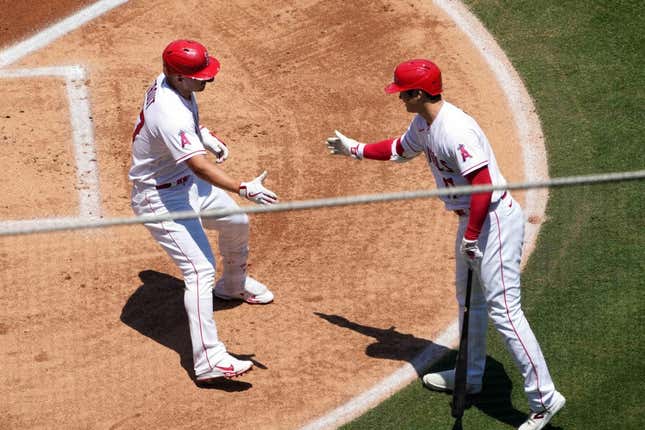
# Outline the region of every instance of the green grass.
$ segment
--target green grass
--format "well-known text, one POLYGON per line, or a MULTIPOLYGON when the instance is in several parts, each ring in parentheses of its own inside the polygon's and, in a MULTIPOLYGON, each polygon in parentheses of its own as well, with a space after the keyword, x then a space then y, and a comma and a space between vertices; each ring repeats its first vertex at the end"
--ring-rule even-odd
MULTIPOLYGON (((644 182, 628 183, 552 190, 547 210, 548 220, 541 230, 538 245, 523 276, 523 307, 541 345, 558 389, 567 397, 567 407, 554 418, 552 429, 574 430, 645 429, 645 342, 642 334, 645 326, 644 262, 645 258, 644 182)), ((551 177, 645 169, 645 35, 645 14, 640 1, 471 0, 466 1, 500 43, 518 71, 535 101, 545 134, 551 177)), ((521 379, 495 330, 489 329, 489 356, 483 396, 464 414, 464 429, 510 429, 520 424, 527 411, 521 379)), ((343 429, 450 429, 454 421, 450 416, 449 396, 430 392, 417 381, 343 429)), ((434 368, 447 368, 455 358, 450 355, 434 368)))

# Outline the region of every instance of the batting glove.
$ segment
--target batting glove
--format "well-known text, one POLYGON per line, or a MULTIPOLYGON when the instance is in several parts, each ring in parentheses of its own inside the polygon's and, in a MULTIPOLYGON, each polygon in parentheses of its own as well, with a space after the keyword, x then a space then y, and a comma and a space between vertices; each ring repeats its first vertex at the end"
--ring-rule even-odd
POLYGON ((365 145, 355 140, 345 136, 337 130, 335 130, 336 137, 327 138, 327 146, 332 155, 346 155, 359 160, 363 158, 363 149, 365 145))
POLYGON ((477 240, 469 240, 463 237, 460 247, 460 252, 465 258, 471 268, 475 268, 481 260, 483 256, 483 254, 479 248, 477 240))
POLYGON ((217 163, 223 163, 227 159, 229 155, 229 151, 226 144, 222 141, 206 127, 202 126, 200 129, 201 134, 203 143, 206 149, 213 153, 215 155, 217 163))
POLYGON ((247 182, 242 182, 239 189, 239 195, 260 204, 271 204, 276 203, 278 199, 276 194, 263 186, 263 182, 268 174, 266 170, 262 174, 251 181, 247 182))

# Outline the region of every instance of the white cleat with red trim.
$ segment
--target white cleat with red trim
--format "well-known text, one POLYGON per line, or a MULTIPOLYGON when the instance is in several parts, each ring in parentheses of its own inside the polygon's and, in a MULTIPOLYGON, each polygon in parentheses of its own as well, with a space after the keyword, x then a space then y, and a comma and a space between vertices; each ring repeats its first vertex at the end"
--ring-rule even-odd
POLYGON ((566 400, 563 395, 556 391, 554 394, 552 404, 548 409, 536 412, 532 412, 526 422, 520 426, 518 430, 540 430, 544 428, 558 411, 564 407, 566 400))
POLYGON ((228 292, 223 289, 223 284, 220 278, 217 282, 213 290, 215 296, 224 300, 242 300, 250 304, 267 304, 273 301, 274 297, 273 293, 263 284, 249 276, 247 276, 245 281, 244 290, 237 292, 228 292))
POLYGON ((218 378, 231 378, 239 376, 252 369, 253 363, 247 360, 240 360, 226 353, 224 357, 216 363, 210 371, 196 376, 197 381, 202 382, 206 382, 218 378))

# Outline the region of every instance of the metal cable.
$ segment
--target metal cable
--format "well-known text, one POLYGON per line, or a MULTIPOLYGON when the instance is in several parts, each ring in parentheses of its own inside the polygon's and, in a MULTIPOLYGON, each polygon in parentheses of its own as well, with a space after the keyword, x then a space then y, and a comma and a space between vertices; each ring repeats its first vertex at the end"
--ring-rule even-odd
POLYGON ((645 179, 645 170, 553 178, 548 180, 501 185, 469 186, 452 187, 439 189, 410 191, 378 194, 370 194, 296 201, 266 205, 243 206, 235 209, 206 211, 199 213, 188 211, 170 213, 162 215, 100 219, 71 218, 61 219, 46 219, 38 220, 35 226, 33 219, 28 222, 23 221, 3 222, 0 226, 0 236, 21 235, 59 231, 88 229, 148 223, 172 220, 178 220, 196 218, 218 218, 241 213, 251 214, 292 211, 395 201, 431 198, 448 195, 458 195, 499 190, 520 190, 601 184, 645 179))

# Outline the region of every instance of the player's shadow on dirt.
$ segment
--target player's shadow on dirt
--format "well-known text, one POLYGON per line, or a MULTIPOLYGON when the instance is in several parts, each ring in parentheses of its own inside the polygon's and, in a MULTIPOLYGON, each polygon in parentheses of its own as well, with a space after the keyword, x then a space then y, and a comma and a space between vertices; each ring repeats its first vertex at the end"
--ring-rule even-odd
MULTIPOLYGON (((252 384, 242 381, 219 378, 214 382, 206 384, 198 383, 194 377, 192 351, 188 322, 183 300, 184 292, 184 285, 183 281, 167 274, 146 269, 138 274, 143 283, 130 297, 124 306, 120 317, 121 321, 142 334, 163 345, 177 352, 180 358, 180 363, 194 383, 201 388, 210 388, 228 391, 243 391, 251 388, 252 384)), ((230 308, 237 306, 242 302, 232 302, 214 299, 214 311, 230 308)), ((233 354, 242 359, 251 359, 249 355, 233 354)))
POLYGON ((420 358, 439 357, 448 352, 448 348, 436 344, 431 341, 396 331, 394 326, 386 329, 378 328, 364 325, 350 321, 344 317, 337 315, 330 315, 318 312, 314 312, 314 314, 327 321, 338 326, 350 329, 367 336, 375 338, 377 341, 367 346, 366 350, 366 354, 371 357, 396 360, 407 361, 412 365, 419 376, 423 375, 427 364, 420 358), (419 356, 423 351, 423 357, 419 356))

